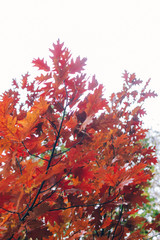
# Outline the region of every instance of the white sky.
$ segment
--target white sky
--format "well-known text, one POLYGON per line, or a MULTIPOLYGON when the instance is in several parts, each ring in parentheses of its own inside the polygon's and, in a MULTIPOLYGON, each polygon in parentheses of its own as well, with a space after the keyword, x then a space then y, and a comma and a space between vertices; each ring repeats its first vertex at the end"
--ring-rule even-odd
POLYGON ((90 75, 96 74, 98 81, 104 83, 108 96, 113 92, 121 89, 122 81, 121 76, 125 69, 131 73, 135 72, 137 77, 145 81, 151 77, 151 89, 159 93, 159 98, 149 100, 145 106, 147 107, 148 115, 144 120, 147 126, 160 129, 160 65, 160 0, 59 0, 6 0, 0 2, 0 92, 4 91, 8 87, 11 82, 12 78, 20 79, 21 75, 26 73, 27 71, 32 72, 32 63, 33 58, 44 57, 47 61, 49 53, 48 49, 52 47, 52 43, 56 42, 59 37, 75 56, 88 57, 87 68, 87 73, 90 75))

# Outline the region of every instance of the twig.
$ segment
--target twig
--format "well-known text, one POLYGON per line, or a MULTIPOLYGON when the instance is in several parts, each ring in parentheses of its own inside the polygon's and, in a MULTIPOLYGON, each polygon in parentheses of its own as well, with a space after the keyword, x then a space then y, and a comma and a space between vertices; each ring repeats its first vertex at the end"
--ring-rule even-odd
POLYGON ((48 162, 49 160, 39 156, 35 154, 33 154, 28 150, 23 141, 22 142, 22 143, 24 147, 30 156, 33 156, 48 162))
POLYGON ((98 205, 101 206, 109 203, 113 201, 117 198, 119 194, 117 195, 112 199, 102 203, 98 203, 88 204, 80 204, 74 205, 67 207, 63 207, 55 209, 51 209, 48 211, 54 211, 65 210, 78 207, 93 207, 98 205))
POLYGON ((112 240, 114 239, 115 236, 116 238, 115 233, 116 231, 121 219, 123 211, 123 205, 121 205, 121 210, 119 216, 119 218, 114 230, 112 240))

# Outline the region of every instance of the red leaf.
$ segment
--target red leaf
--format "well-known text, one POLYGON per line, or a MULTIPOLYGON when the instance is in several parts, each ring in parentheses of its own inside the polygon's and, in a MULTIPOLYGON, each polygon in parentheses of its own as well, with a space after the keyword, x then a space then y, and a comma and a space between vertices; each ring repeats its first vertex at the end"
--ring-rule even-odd
POLYGON ((74 62, 72 58, 71 63, 69 67, 70 73, 75 74, 73 73, 77 73, 75 72, 80 73, 83 69, 84 71, 84 67, 86 64, 84 63, 88 60, 85 58, 84 57, 81 61, 80 58, 81 57, 77 57, 76 61, 74 62))
POLYGON ((128 82, 128 73, 125 69, 125 71, 123 75, 124 80, 125 78, 125 82, 128 82))
POLYGON ((109 216, 108 218, 104 220, 102 227, 102 228, 106 228, 111 224, 112 220, 109 216))
POLYGON ((48 72, 49 70, 50 72, 50 68, 47 64, 47 63, 44 62, 44 59, 37 58, 39 59, 34 59, 32 62, 34 65, 35 66, 39 68, 39 70, 43 70, 48 72))
POLYGON ((60 59, 60 57, 65 50, 65 47, 63 50, 64 43, 60 43, 60 41, 58 38, 57 44, 53 44, 54 49, 52 50, 51 48, 50 51, 52 52, 53 56, 51 58, 52 60, 56 59, 60 59))
POLYGON ((0 193, 0 207, 2 207, 4 203, 9 202, 9 201, 12 197, 9 195, 0 193))
POLYGON ((95 77, 95 74, 92 78, 92 82, 89 82, 88 88, 89 90, 93 90, 94 88, 98 86, 98 82, 95 77))
POLYGON ((146 98, 151 97, 157 97, 158 96, 155 92, 155 91, 148 90, 150 91, 148 92, 142 92, 139 100, 138 99, 138 103, 143 102, 146 98))
POLYGON ((129 78, 129 82, 132 83, 135 79, 135 73, 134 73, 132 74, 131 74, 129 78))
POLYGON ((39 228, 35 228, 35 229, 31 231, 27 231, 27 236, 28 238, 32 238, 33 240, 45 238, 51 236, 52 236, 52 234, 48 229, 46 226, 43 226, 39 228))
POLYGON ((146 114, 146 111, 145 110, 140 108, 137 112, 137 114, 141 115, 140 116, 140 117, 146 114))
POLYGON ((136 85, 140 85, 143 81, 139 79, 137 80, 138 79, 134 79, 133 84, 136 85))
POLYGON ((14 79, 13 78, 12 85, 18 89, 19 87, 17 81, 14 79))
POLYGON ((22 77, 22 89, 26 88, 28 84, 28 80, 29 74, 28 73, 23 76, 22 74, 23 79, 22 77))

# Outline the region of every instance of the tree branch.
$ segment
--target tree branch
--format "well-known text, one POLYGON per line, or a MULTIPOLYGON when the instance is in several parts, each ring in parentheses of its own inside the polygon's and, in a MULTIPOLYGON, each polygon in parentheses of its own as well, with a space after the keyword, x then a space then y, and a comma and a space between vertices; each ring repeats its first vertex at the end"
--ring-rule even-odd
POLYGON ((54 211, 65 210, 78 207, 91 207, 98 206, 96 205, 102 206, 109 203, 114 201, 118 196, 120 194, 117 194, 114 198, 105 202, 101 203, 86 204, 80 204, 74 205, 67 207, 63 207, 55 209, 51 209, 48 211, 54 211))

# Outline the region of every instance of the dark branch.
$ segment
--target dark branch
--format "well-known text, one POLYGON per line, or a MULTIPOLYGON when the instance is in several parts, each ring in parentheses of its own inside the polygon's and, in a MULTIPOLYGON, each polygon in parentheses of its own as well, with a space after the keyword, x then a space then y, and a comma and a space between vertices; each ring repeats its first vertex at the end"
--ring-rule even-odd
POLYGON ((20 170, 21 176, 22 174, 22 168, 17 158, 16 157, 16 161, 20 170))
POLYGON ((33 154, 28 150, 23 141, 22 142, 22 143, 24 147, 30 156, 36 157, 45 161, 49 161, 49 160, 39 156, 35 154, 33 154))
POLYGON ((28 209, 26 213, 25 213, 21 219, 21 221, 25 221, 24 220, 26 217, 27 216, 29 215, 29 211, 32 211, 35 203, 41 191, 41 189, 42 189, 45 182, 46 181, 42 181, 41 186, 40 186, 38 191, 31 205, 28 209))
POLYGON ((98 203, 88 204, 82 204, 74 205, 67 207, 63 207, 55 209, 51 209, 48 211, 54 211, 65 210, 73 208, 86 207, 93 207, 99 205, 97 206, 101 206, 109 203, 114 201, 118 196, 120 194, 117 195, 112 199, 102 203, 98 203))
POLYGON ((121 219, 123 212, 123 205, 121 205, 121 210, 120 211, 118 220, 114 230, 112 240, 115 238, 113 237, 117 237, 115 235, 116 231, 121 219))

